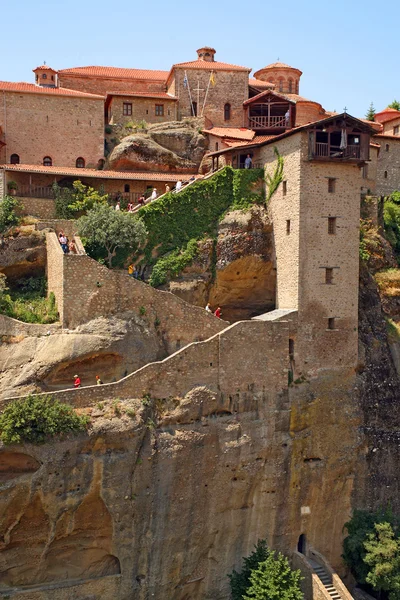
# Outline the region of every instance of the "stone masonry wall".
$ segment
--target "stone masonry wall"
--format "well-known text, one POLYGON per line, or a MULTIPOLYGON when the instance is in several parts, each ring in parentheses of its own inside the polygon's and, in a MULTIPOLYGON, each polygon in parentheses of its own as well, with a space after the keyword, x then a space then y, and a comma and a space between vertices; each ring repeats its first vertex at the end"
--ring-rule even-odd
MULTIPOLYGON (((243 127, 243 103, 248 97, 248 71, 216 71, 215 76, 215 86, 210 85, 203 115, 210 119, 214 126, 243 127), (224 103, 231 103, 231 117, 229 121, 224 121, 224 103)), ((192 96, 192 100, 197 102, 197 94, 194 90, 199 85, 202 90, 199 94, 199 100, 196 113, 200 116, 210 76, 210 70, 188 69, 187 76, 192 96)), ((179 118, 190 117, 191 113, 189 94, 183 83, 185 73, 184 69, 175 68, 175 94, 179 99, 179 118)))
POLYGON ((177 120, 177 102, 173 100, 169 100, 165 98, 142 98, 130 96, 124 97, 117 96, 113 98, 111 106, 111 113, 110 124, 125 124, 131 121, 139 121, 143 120, 149 123, 160 123, 177 120), (123 115, 123 103, 128 103, 132 104, 132 115, 128 116, 123 115), (155 114, 155 105, 163 105, 164 109, 164 113, 161 117, 155 114))
POLYGON ((394 191, 400 189, 400 138, 397 139, 392 136, 388 137, 379 136, 379 138, 374 138, 374 141, 379 141, 381 147, 378 155, 377 166, 377 178, 376 191, 377 195, 389 195, 394 191))
POLYGON ((61 323, 64 324, 64 258, 65 256, 58 241, 58 239, 55 233, 46 233, 47 263, 47 271, 48 293, 53 292, 55 295, 57 306, 61 323))
POLYGON ((25 215, 29 215, 41 218, 42 219, 54 219, 55 215, 55 204, 53 199, 41 198, 35 198, 19 197, 20 205, 20 214, 25 215))
POLYGON ((0 110, 0 126, 5 131, 6 139, 6 154, 5 161, 9 164, 11 154, 15 153, 19 155, 21 164, 42 165, 44 156, 51 156, 53 166, 64 166, 75 167, 77 157, 84 157, 87 166, 91 165, 95 167, 98 161, 104 154, 104 103, 102 99, 96 99, 40 94, 5 92, 4 110, 0 110))
POLYGON ((296 103, 296 126, 300 126, 326 117, 326 113, 322 108, 320 104, 311 102, 302 102, 300 101, 296 103))
POLYGON ((132 79, 112 78, 84 76, 79 76, 68 74, 63 74, 62 72, 58 74, 59 80, 59 86, 65 88, 96 94, 100 94, 105 96, 107 92, 117 91, 138 92, 165 92, 165 81, 159 81, 132 79))

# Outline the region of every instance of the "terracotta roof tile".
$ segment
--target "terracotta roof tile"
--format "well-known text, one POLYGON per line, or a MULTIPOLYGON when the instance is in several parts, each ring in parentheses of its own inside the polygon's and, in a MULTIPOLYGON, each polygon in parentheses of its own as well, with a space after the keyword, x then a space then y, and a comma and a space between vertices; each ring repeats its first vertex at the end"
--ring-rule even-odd
POLYGON ((129 79, 140 80, 149 80, 165 82, 168 76, 169 71, 156 70, 136 69, 112 67, 96 66, 86 66, 84 67, 79 67, 60 70, 58 73, 62 75, 79 75, 96 77, 129 79))
POLYGON ((3 91, 18 92, 62 96, 69 96, 94 99, 100 99, 104 100, 104 97, 102 96, 65 88, 42 87, 37 85, 23 82, 8 82, 0 81, 0 90, 3 91))
POLYGON ((373 139, 375 140, 378 138, 388 138, 400 141, 400 136, 391 134, 379 133, 375 135, 374 135, 373 139))
POLYGON ((245 71, 251 72, 251 68, 244 67, 216 61, 195 60, 190 62, 178 63, 173 65, 172 69, 176 67, 183 68, 192 69, 200 69, 212 71, 224 70, 228 70, 245 71))
POLYGON ((175 101, 179 99, 178 98, 169 94, 165 92, 137 92, 121 91, 113 92, 115 91, 110 91, 106 93, 108 97, 114 96, 125 97, 138 97, 153 98, 169 100, 175 101))
POLYGON ((213 127, 213 129, 203 130, 203 132, 223 138, 229 138, 239 140, 252 140, 256 133, 252 130, 245 128, 218 127, 213 127))
POLYGON ((49 71, 48 70, 55 72, 53 73, 57 73, 58 72, 47 65, 45 64, 40 66, 39 66, 34 69, 33 68, 33 72, 41 70, 49 71))
MULTIPOLYGON (((151 181, 172 182, 179 180, 188 181, 194 174, 170 173, 137 172, 119 171, 113 171, 90 169, 81 168, 59 167, 54 166, 50 167, 46 167, 41 165, 7 164, 2 164, 0 168, 9 171, 15 171, 20 172, 70 176, 81 178, 88 178, 127 180, 151 181)), ((195 174, 196 179, 203 176, 195 174)))
POLYGON ((254 78, 249 78, 249 85, 253 87, 266 89, 264 88, 274 88, 275 84, 271 82, 259 80, 254 78))
POLYGON ((256 136, 253 140, 249 140, 245 142, 244 142, 225 140, 225 143, 230 147, 241 147, 245 148, 246 146, 253 145, 261 144, 262 143, 270 140, 278 136, 274 135, 258 135, 260 136, 256 136))

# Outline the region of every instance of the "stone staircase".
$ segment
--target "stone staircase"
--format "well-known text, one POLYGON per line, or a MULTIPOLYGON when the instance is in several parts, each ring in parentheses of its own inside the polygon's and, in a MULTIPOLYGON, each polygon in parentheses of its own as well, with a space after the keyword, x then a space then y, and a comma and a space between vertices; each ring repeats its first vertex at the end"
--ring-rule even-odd
POLYGON ((339 593, 333 584, 332 579, 332 575, 321 565, 312 559, 308 558, 308 560, 312 567, 314 571, 317 575, 321 581, 330 597, 334 600, 343 600, 342 596, 339 593))

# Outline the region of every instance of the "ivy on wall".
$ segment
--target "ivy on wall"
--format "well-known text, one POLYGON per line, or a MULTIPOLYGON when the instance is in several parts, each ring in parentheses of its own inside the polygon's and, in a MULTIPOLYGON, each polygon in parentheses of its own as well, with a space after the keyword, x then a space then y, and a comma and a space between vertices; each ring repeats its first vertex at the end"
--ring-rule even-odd
POLYGON ((262 181, 263 169, 251 169, 235 170, 228 166, 208 180, 197 181, 177 194, 171 192, 141 209, 138 214, 145 224, 148 234, 146 246, 136 260, 143 264, 154 265, 150 283, 155 286, 165 283, 168 276, 178 275, 186 266, 192 262, 197 252, 197 241, 207 236, 215 236, 219 221, 228 210, 237 209, 245 209, 255 203, 261 203, 263 199, 262 192, 255 191, 254 187, 262 181))
POLYGON ((265 180, 267 185, 266 204, 267 204, 279 186, 283 179, 283 175, 284 161, 283 157, 278 151, 277 147, 274 147, 274 152, 277 158, 277 164, 274 172, 272 176, 266 172, 265 180))

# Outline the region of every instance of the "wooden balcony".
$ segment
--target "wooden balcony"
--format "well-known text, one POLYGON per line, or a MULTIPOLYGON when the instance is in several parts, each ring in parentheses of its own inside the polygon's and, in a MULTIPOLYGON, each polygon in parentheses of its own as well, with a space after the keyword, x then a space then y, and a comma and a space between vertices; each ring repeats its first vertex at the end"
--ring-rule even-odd
POLYGON ((49 199, 53 199, 54 195, 53 190, 51 186, 39 186, 27 184, 20 184, 14 195, 21 197, 27 197, 49 199))
POLYGON ((279 129, 284 130, 289 127, 289 123, 285 117, 286 116, 253 116, 249 115, 249 120, 248 127, 253 130, 262 129, 279 129))
POLYGON ((361 145, 350 145, 342 149, 338 146, 329 145, 328 143, 323 143, 317 142, 315 145, 315 149, 314 158, 322 157, 337 158, 346 158, 361 159, 361 145))

